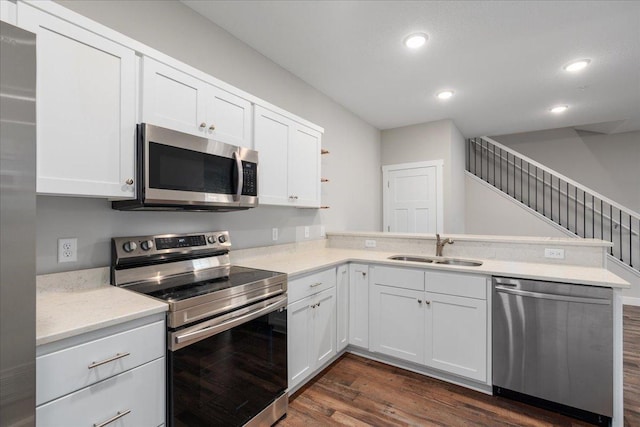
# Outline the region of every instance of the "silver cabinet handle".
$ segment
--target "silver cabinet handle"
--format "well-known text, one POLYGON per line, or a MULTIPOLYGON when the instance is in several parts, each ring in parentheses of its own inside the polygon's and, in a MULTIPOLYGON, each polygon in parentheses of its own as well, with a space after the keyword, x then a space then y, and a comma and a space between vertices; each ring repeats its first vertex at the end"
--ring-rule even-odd
POLYGON ((215 131, 216 127, 215 129, 215 125, 212 124, 209 128, 209 131, 215 131))
POLYGON ((92 362, 88 367, 88 369, 92 369, 97 367, 114 361, 125 357, 131 355, 129 354, 131 353, 128 352, 124 353, 119 353, 112 357, 99 362, 92 362))
POLYGON ((119 410, 115 416, 101 423, 95 423, 94 422, 93 427, 103 427, 127 415, 132 411, 130 410, 126 410, 121 412, 119 410))
POLYGON ((133 179, 130 178, 128 179, 124 182, 128 185, 133 185, 134 182, 133 179))
POLYGON ((199 129, 204 129, 206 127, 206 123, 204 122, 202 122, 199 127, 201 128, 199 129))
POLYGON ((319 286, 323 284, 322 282, 317 282, 312 284, 311 283, 310 287, 315 287, 319 286))
POLYGON ((239 150, 235 152, 233 152, 233 156, 236 162, 237 174, 238 172, 237 185, 236 193, 234 196, 234 201, 239 201, 242 194, 243 184, 243 180, 244 172, 239 150))

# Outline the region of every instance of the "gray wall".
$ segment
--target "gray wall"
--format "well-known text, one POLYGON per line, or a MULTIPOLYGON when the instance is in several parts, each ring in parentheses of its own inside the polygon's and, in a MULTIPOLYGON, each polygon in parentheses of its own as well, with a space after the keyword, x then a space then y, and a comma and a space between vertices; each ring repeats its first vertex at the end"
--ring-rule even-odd
POLYGON ((637 167, 640 163, 640 131, 608 135, 579 131, 569 128, 557 129, 491 137, 497 141, 586 186, 622 205, 640 213, 640 172, 637 167))
POLYGON ((381 230, 381 204, 380 131, 312 87, 182 4, 175 1, 58 1, 64 6, 188 64, 325 128, 322 145, 332 153, 322 157, 322 175, 330 179, 322 188, 322 203, 331 207, 325 210, 261 207, 247 212, 217 213, 116 212, 106 200, 39 196, 37 212, 37 270, 39 274, 109 265, 109 241, 110 237, 163 232, 190 232, 221 229, 230 229, 235 248, 271 245, 271 228, 280 227, 280 244, 303 239, 301 231, 304 226, 311 226, 311 237, 319 237, 320 225, 325 225, 327 230, 381 230), (57 264, 57 239, 61 237, 78 237, 79 262, 57 264))
POLYGON ((381 157, 382 165, 389 165, 441 159, 444 161, 443 171, 444 211, 444 231, 450 233, 464 233, 465 196, 464 187, 464 138, 452 121, 447 119, 434 122, 420 124, 385 130, 382 131, 381 147, 381 157))
MULTIPOLYGON (((569 237, 569 235, 531 213, 517 201, 491 188, 488 184, 465 175, 466 187, 466 232, 470 234, 491 235, 536 236, 545 237, 569 237)), ((631 284, 631 288, 623 290, 623 296, 640 300, 640 276, 630 272, 630 270, 619 266, 612 261, 608 261, 607 264, 610 271, 626 280, 631 284)))

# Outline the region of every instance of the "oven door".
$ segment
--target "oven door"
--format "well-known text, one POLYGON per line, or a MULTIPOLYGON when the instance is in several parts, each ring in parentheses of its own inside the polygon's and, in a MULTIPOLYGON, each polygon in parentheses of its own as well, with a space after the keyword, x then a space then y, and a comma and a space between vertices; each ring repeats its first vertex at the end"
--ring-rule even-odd
POLYGON ((285 295, 264 301, 219 317, 181 330, 169 332, 168 373, 168 393, 167 418, 169 426, 242 426, 276 401, 280 401, 287 388, 287 316, 286 309, 287 299, 285 295))
POLYGON ((144 202, 148 204, 166 204, 239 207, 253 207, 257 205, 257 167, 258 157, 256 151, 145 124, 139 126, 140 157, 143 161, 142 168, 144 172, 144 202))

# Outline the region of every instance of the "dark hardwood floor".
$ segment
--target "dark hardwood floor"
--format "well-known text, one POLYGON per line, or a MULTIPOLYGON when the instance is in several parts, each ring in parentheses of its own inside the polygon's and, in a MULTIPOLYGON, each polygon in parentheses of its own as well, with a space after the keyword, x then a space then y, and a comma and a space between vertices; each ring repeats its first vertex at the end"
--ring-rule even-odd
MULTIPOLYGON (((494 397, 350 354, 346 354, 330 366, 293 396, 290 400, 288 416, 276 425, 280 427, 341 425, 354 426, 573 426, 589 426, 584 422, 555 413, 499 397, 494 397)), ((625 427, 640 427, 640 307, 626 306, 624 312, 624 359, 625 427)))

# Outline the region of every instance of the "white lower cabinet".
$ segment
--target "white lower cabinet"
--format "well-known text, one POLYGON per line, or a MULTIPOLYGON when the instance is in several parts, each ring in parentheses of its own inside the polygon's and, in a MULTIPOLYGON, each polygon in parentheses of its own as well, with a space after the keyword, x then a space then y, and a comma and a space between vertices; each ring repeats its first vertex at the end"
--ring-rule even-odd
POLYGON ((425 312, 422 306, 422 302, 425 292, 378 285, 372 285, 371 290, 371 337, 370 350, 417 363, 422 363, 424 359, 424 336, 425 312))
POLYGON ((349 270, 348 265, 342 265, 337 268, 336 295, 336 312, 337 350, 338 352, 346 348, 349 343, 349 270))
POLYGON ((144 426, 155 427, 165 422, 165 380, 166 374, 165 355, 166 347, 165 338, 166 330, 163 315, 157 315, 150 318, 140 319, 38 347, 36 361, 36 427, 47 427, 91 425, 144 426))
POLYGON ((289 297, 292 301, 288 306, 287 312, 288 368, 288 384, 290 390, 298 385, 308 378, 311 374, 330 360, 337 354, 336 325, 336 269, 334 268, 300 278, 289 281, 289 297))
POLYGON ((349 344, 368 349, 369 347, 369 266, 366 264, 353 263, 349 265, 349 344))
POLYGON ((487 339, 488 335, 487 302, 487 278, 483 276, 446 272, 436 272, 386 267, 371 266, 370 327, 370 350, 376 352, 423 365, 480 382, 487 382, 487 339))
POLYGON ((487 382, 487 362, 488 330, 487 299, 488 280, 487 276, 444 272, 429 271, 425 274, 427 310, 425 337, 425 365, 447 372, 482 382, 487 382))
POLYGON ((122 427, 158 426, 164 422, 165 377, 166 373, 164 358, 153 361, 136 368, 70 394, 36 408, 36 426, 41 427, 79 426, 83 425, 90 426, 116 425, 122 427), (111 419, 113 423, 106 423, 111 419))
POLYGON ((426 293, 426 301, 430 302, 427 307, 425 338, 425 364, 434 368, 451 373, 483 382, 487 380, 487 311, 486 301, 471 298, 431 293, 426 293))

